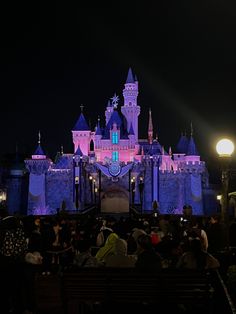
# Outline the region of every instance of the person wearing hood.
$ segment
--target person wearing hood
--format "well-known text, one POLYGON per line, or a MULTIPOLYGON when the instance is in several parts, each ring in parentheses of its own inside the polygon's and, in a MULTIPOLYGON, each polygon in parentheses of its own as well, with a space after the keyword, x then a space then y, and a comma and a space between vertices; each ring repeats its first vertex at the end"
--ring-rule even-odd
POLYGON ((115 267, 113 268, 120 267, 134 267, 135 262, 133 258, 132 260, 127 254, 127 242, 123 239, 118 238, 117 240, 116 238, 114 249, 114 255, 108 255, 105 260, 105 266, 108 267, 115 267))
POLYGON ((110 255, 114 255, 115 253, 115 243, 118 238, 119 238, 117 234, 113 232, 113 233, 110 234, 107 239, 104 246, 99 249, 95 257, 97 258, 98 262, 102 262, 104 263, 106 258, 110 255))

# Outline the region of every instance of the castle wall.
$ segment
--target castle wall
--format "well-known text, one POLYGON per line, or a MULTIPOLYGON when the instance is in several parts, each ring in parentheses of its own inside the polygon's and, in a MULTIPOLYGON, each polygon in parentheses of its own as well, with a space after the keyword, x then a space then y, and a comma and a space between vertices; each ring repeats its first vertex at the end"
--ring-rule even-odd
POLYGON ((48 207, 52 210, 56 210, 57 208, 61 208, 62 201, 64 200, 66 204, 66 208, 70 210, 76 209, 73 200, 73 174, 71 170, 62 170, 58 169, 57 171, 50 171, 47 173, 46 180, 46 203, 48 207))
POLYGON ((24 175, 25 176, 10 176, 7 180, 7 203, 9 214, 15 214, 13 213, 23 214, 23 215, 27 214, 27 206, 28 190, 27 192, 28 186, 28 176, 24 175))

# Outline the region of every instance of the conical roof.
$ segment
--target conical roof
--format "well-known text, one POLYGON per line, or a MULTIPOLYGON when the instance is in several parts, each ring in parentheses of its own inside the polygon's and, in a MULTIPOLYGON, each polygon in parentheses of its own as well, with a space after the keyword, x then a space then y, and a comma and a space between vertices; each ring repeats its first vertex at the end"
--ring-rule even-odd
POLYGON ((193 136, 191 136, 188 144, 187 155, 194 156, 198 156, 199 154, 196 147, 195 142, 193 138, 193 136))
POLYGON ((45 154, 40 144, 38 144, 38 146, 35 151, 33 155, 40 155, 45 156, 45 154))
POLYGON ((79 145, 75 153, 74 154, 74 155, 79 156, 83 156, 83 154, 80 148, 80 147, 79 145))
POLYGON ((95 135, 102 135, 102 130, 101 129, 99 119, 97 125, 95 135))
POLYGON ((184 135, 182 134, 177 145, 176 150, 177 148, 177 153, 183 154, 187 154, 188 148, 188 140, 186 136, 187 135, 184 135))
POLYGON ((90 129, 82 112, 81 113, 73 129, 73 131, 89 131, 90 129))
POLYGON ((129 83, 135 83, 134 77, 132 71, 131 67, 130 69, 129 67, 128 76, 127 74, 126 84, 129 83))

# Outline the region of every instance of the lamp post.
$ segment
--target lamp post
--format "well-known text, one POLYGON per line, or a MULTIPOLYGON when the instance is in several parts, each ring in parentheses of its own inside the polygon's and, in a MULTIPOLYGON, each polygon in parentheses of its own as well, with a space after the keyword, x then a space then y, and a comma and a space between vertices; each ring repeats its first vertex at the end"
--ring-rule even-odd
POLYGON ((131 182, 131 193, 132 201, 132 205, 134 205, 135 191, 135 177, 132 177, 131 182))
POLYGON ((76 176, 75 179, 75 203, 76 209, 78 212, 79 206, 79 176, 76 176))
POLYGON ((221 217, 226 229, 226 243, 227 251, 229 248, 229 224, 228 203, 228 197, 229 175, 229 165, 231 158, 231 156, 234 151, 234 145, 232 141, 228 139, 224 138, 219 141, 218 142, 216 146, 216 150, 219 156, 221 165, 221 179, 222 187, 221 208, 221 217))
POLYGON ((93 202, 93 178, 91 174, 89 177, 90 192, 91 194, 91 205, 93 202))
POLYGON ((140 175, 139 182, 139 189, 140 199, 141 211, 141 215, 143 212, 143 196, 144 182, 144 178, 141 176, 140 175))
POLYGON ((97 190, 96 185, 96 181, 97 180, 93 179, 93 190, 94 202, 96 206, 96 194, 97 190))
POLYGON ((80 197, 79 188, 81 185, 81 164, 79 164, 79 155, 78 157, 77 155, 73 157, 74 163, 74 197, 75 205, 77 212, 79 209, 80 201, 80 197))

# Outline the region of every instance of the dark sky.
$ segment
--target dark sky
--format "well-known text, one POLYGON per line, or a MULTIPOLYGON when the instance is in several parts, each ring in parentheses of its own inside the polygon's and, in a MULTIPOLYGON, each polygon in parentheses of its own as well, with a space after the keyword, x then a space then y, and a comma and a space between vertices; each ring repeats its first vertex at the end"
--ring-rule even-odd
POLYGON ((104 111, 108 100, 116 92, 121 98, 123 86, 130 65, 138 78, 140 87, 139 102, 141 107, 140 130, 141 137, 146 137, 147 131, 148 108, 152 107, 155 132, 158 132, 160 142, 167 150, 170 145, 174 151, 181 132, 185 130, 189 133, 191 120, 193 124, 195 140, 203 159, 211 164, 215 157, 215 141, 222 136, 230 136, 236 143, 236 116, 235 112, 236 96, 236 8, 233 1, 172 1, 158 0, 141 6, 132 0, 132 8, 127 2, 117 2, 109 7, 94 7, 92 2, 86 7, 69 5, 65 1, 63 5, 44 5, 38 1, 32 5, 21 3, 13 7, 12 2, 1 8, 1 48, 0 71, 1 88, 0 97, 1 108, 0 121, 1 153, 15 152, 16 142, 21 152, 31 154, 37 144, 37 133, 40 128, 42 135, 42 146, 52 159, 63 143, 65 152, 73 152, 71 131, 79 115, 81 103, 85 105, 84 113, 94 127, 98 114, 104 121, 104 111))

